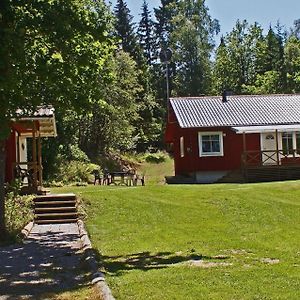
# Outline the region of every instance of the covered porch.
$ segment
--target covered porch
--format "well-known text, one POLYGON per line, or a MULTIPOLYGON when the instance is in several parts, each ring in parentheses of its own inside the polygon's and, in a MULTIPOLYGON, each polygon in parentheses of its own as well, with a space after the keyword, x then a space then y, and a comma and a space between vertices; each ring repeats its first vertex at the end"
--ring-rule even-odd
POLYGON ((17 120, 13 120, 11 124, 12 134, 15 146, 15 157, 10 162, 10 180, 19 180, 21 184, 21 192, 26 194, 31 193, 42 193, 43 179, 42 152, 42 138, 55 137, 57 134, 54 113, 54 109, 51 107, 39 107, 32 117, 22 117, 17 120))
POLYGON ((233 127, 232 129, 238 134, 243 135, 243 151, 241 157, 241 168, 244 175, 245 181, 261 181, 295 179, 300 179, 300 124, 290 124, 288 125, 256 126, 233 127), (260 134, 260 149, 254 150, 247 150, 247 134, 255 134, 260 134))

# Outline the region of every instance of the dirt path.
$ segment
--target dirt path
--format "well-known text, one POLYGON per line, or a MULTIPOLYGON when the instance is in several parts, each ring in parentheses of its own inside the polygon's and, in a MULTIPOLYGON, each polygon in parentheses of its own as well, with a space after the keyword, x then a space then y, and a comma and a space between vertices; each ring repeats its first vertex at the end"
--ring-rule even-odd
POLYGON ((87 276, 84 271, 84 267, 80 250, 80 241, 78 227, 76 223, 67 224, 35 225, 28 237, 23 244, 4 247, 0 247, 0 300, 25 299, 48 299, 47 294, 57 293, 70 290, 82 285, 87 284, 87 276))

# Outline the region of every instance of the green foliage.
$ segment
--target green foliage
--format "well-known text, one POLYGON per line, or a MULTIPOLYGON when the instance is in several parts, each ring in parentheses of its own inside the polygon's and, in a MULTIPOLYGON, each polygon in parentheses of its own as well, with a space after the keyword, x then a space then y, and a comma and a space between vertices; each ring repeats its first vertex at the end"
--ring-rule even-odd
POLYGON ((175 88, 175 93, 178 95, 191 96, 197 96, 201 94, 206 94, 210 91, 211 79, 211 68, 210 55, 214 45, 213 37, 219 32, 219 26, 218 22, 210 17, 207 6, 205 6, 205 2, 201 0, 195 1, 180 1, 178 7, 177 15, 173 17, 172 22, 174 30, 172 31, 170 39, 174 55, 173 60, 176 65, 176 71, 175 80, 178 84, 175 88))
POLYGON ((165 162, 169 157, 165 152, 161 152, 151 153, 148 152, 143 155, 145 161, 151 163, 158 163, 165 162))
POLYGON ((255 82, 253 86, 247 85, 243 85, 242 88, 243 92, 249 94, 274 94, 282 92, 282 90, 280 87, 281 80, 280 73, 277 71, 266 71, 263 75, 257 74, 255 82))
POLYGON ((300 39, 293 35, 289 37, 285 45, 285 50, 284 48, 285 54, 286 67, 287 75, 287 89, 289 92, 293 92, 297 93, 300 92, 300 39))
POLYGON ((97 158, 100 154, 107 153, 112 149, 116 149, 123 151, 135 148, 136 144, 134 137, 135 124, 138 118, 138 110, 137 97, 142 88, 138 82, 138 76, 139 72, 134 61, 127 52, 119 51, 116 55, 111 57, 111 61, 106 66, 110 71, 112 75, 112 81, 109 86, 105 85, 102 86, 102 94, 105 101, 100 102, 94 106, 91 114, 80 116, 80 132, 79 139, 80 147, 88 154, 91 159, 97 158))
POLYGON ((139 45, 137 36, 134 29, 133 21, 133 17, 130 13, 130 11, 125 1, 121 0, 118 0, 114 10, 115 18, 115 26, 116 36, 119 40, 119 43, 123 51, 129 53, 130 55, 137 63, 142 61, 143 59, 142 51, 139 45))
MULTIPOLYGON (((0 139, 5 140, 9 133, 8 129, 10 120, 16 116, 16 110, 20 109, 26 113, 34 111, 37 105, 44 104, 51 104, 62 109, 74 109, 78 111, 88 111, 91 105, 98 102, 101 94, 101 86, 98 81, 108 82, 109 74, 104 67, 109 55, 114 49, 113 42, 108 33, 112 28, 111 16, 103 0, 96 1, 88 0, 56 0, 34 1, 18 1, 2 0, 0 6, 0 121, 4 130, 0 130, 0 139)), ((4 160, 0 160, 0 169, 2 173, 0 177, 0 232, 2 236, 5 232, 4 215, 4 160)), ((1 156, 3 156, 4 148, 0 146, 1 156)))
POLYGON ((141 19, 139 23, 137 34, 139 39, 139 43, 142 49, 143 49, 144 55, 147 60, 148 65, 152 65, 155 58, 156 55, 157 57, 156 41, 154 33, 154 23, 151 17, 151 12, 149 11, 148 4, 146 0, 144 0, 142 6, 141 19))
POLYGON ((17 108, 26 109, 34 108, 38 104, 51 104, 65 108, 73 107, 80 109, 98 100, 99 90, 98 84, 99 76, 103 81, 108 75, 103 68, 108 55, 112 50, 111 40, 107 35, 111 23, 109 14, 103 1, 75 0, 36 1, 23 3, 4 0, 5 5, 1 6, 1 32, 0 36, 1 52, 0 87, 2 91, 0 95, 1 110, 1 120, 5 116, 14 116, 17 108))
POLYGON ((66 163, 63 163, 59 166, 58 171, 55 177, 55 182, 61 182, 65 184, 75 183, 82 184, 86 183, 93 182, 93 178, 92 171, 93 171, 100 168, 99 166, 91 163, 87 163, 78 161, 70 161, 66 163))
POLYGON ((6 220, 6 228, 10 239, 15 240, 19 239, 21 236, 21 231, 25 225, 29 222, 33 220, 33 196, 19 196, 19 185, 16 181, 12 186, 9 187, 10 192, 6 194, 5 202, 6 220))

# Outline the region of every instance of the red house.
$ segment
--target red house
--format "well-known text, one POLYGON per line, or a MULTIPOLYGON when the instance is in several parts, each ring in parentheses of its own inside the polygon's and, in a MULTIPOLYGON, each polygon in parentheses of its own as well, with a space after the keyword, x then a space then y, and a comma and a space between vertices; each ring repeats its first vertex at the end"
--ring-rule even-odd
POLYGON ((6 142, 6 161, 5 180, 9 183, 18 176, 22 182, 24 192, 35 193, 41 190, 43 178, 41 138, 55 137, 57 135, 56 130, 56 125, 54 112, 54 108, 51 106, 45 106, 43 107, 38 107, 36 111, 29 115, 25 115, 22 111, 18 111, 19 118, 11 121, 11 132, 9 137, 6 142))
POLYGON ((263 95, 229 96, 225 94, 221 96, 190 97, 170 98, 167 127, 166 125, 165 139, 174 155, 175 173, 175 178, 167 178, 167 182, 209 183, 214 182, 236 182, 291 179, 300 179, 300 95, 263 95))

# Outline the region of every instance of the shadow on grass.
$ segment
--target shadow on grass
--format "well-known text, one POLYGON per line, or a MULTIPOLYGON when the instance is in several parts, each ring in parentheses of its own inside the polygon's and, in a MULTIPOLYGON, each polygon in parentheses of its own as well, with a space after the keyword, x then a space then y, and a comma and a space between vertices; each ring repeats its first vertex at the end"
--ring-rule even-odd
POLYGON ((98 252, 97 255, 98 261, 102 263, 102 267, 112 276, 119 276, 126 272, 134 270, 138 270, 147 271, 155 269, 162 269, 170 267, 180 263, 186 262, 194 260, 225 260, 230 257, 217 257, 205 256, 201 254, 192 253, 184 255, 180 252, 176 253, 170 252, 164 252, 152 253, 147 251, 145 252, 135 253, 123 256, 101 256, 98 252))

